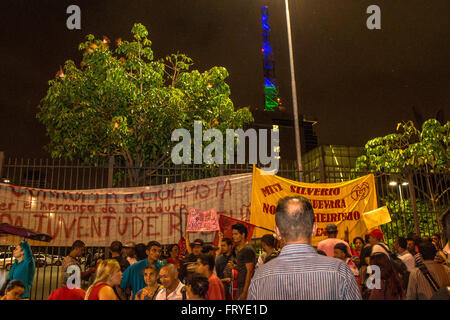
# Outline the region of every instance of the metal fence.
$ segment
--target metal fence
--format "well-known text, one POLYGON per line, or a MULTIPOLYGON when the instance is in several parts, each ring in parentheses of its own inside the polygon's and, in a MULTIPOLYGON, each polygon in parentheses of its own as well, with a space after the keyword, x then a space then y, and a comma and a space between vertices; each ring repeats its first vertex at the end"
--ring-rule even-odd
MULTIPOLYGON (((448 172, 434 173, 427 177, 425 173, 417 172, 413 175, 412 181, 419 191, 409 187, 406 181, 400 179, 398 174, 375 174, 378 206, 388 206, 393 222, 382 226, 386 241, 391 247, 395 238, 399 236, 406 236, 410 233, 414 233, 413 197, 417 206, 419 228, 421 236, 430 236, 439 231, 438 217, 450 206, 450 193, 444 191, 450 188, 450 176, 448 172), (443 194, 436 203, 434 207, 425 194, 431 191, 436 195, 443 194)), ((34 159, 3 159, 0 153, 0 177, 6 182, 16 185, 48 189, 73 190, 115 187, 127 187, 131 184, 124 176, 125 167, 118 164, 113 160, 95 165, 90 165, 62 160, 34 159)), ((170 163, 157 167, 145 166, 139 169, 143 176, 140 185, 155 185, 181 182, 218 176, 252 172, 252 165, 227 165, 206 167, 194 165, 190 166, 185 165, 177 166, 170 163)), ((32 289, 31 299, 46 299, 50 292, 61 285, 60 262, 69 252, 69 248, 41 246, 32 248, 35 255, 37 269, 32 289)), ((311 166, 304 172, 305 182, 320 183, 340 182, 356 178, 367 173, 357 173, 346 167, 328 166, 311 166)), ((298 173, 295 161, 281 160, 277 175, 294 180, 298 180, 298 173)), ((8 270, 7 264, 11 251, 9 247, 0 247, 0 285, 5 278, 8 270)), ((103 253, 108 254, 108 248, 88 247, 85 255, 80 260, 83 271, 90 266, 89 251, 91 251, 91 257, 103 253)), ((84 281, 82 286, 86 287, 89 283, 84 281)))

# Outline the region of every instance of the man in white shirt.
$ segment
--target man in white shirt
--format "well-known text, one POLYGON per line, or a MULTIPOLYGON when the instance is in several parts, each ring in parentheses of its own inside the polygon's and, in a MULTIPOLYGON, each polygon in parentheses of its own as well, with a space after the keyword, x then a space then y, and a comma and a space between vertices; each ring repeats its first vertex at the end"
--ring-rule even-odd
POLYGON ((411 272, 415 267, 415 263, 414 256, 411 255, 407 249, 407 242, 406 238, 402 237, 398 237, 394 244, 396 250, 398 254, 398 258, 401 259, 406 266, 409 272, 411 272))
POLYGON ((167 264, 160 269, 159 275, 161 283, 164 287, 156 296, 155 300, 186 300, 186 290, 184 284, 179 281, 178 276, 178 271, 176 267, 172 264, 167 264))

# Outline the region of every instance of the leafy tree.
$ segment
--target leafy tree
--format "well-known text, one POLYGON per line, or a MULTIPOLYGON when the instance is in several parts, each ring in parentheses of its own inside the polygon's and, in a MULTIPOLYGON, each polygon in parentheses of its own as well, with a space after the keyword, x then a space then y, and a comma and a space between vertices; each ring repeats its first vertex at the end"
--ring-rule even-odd
POLYGON ((230 97, 230 89, 225 80, 229 75, 225 67, 214 67, 202 73, 197 70, 190 71, 192 59, 183 54, 171 54, 162 59, 155 59, 146 28, 141 24, 135 24, 131 31, 134 39, 130 41, 117 40, 114 50, 107 36, 100 40, 91 35, 87 35, 87 41, 79 45, 79 50, 85 51, 79 67, 71 60, 66 61, 64 66, 49 83, 49 88, 39 107, 38 119, 45 125, 50 142, 46 147, 53 158, 81 159, 88 163, 115 155, 126 168, 130 185, 136 185, 152 172, 141 172, 145 163, 157 168, 170 160, 171 134, 174 129, 184 128, 193 133, 194 120, 202 121, 203 129, 216 128, 223 132, 227 129, 236 129, 254 120, 248 108, 242 108, 236 111, 230 97))
POLYGON ((416 192, 430 201, 439 224, 438 202, 448 192, 450 188, 445 189, 449 171, 450 157, 450 121, 443 125, 434 119, 429 119, 422 126, 422 131, 418 130, 412 121, 397 124, 397 133, 390 134, 384 137, 379 137, 367 142, 365 146, 366 154, 357 159, 356 166, 356 171, 371 171, 386 174, 395 174, 398 178, 408 181, 414 218, 415 232, 419 235, 420 226, 417 207, 416 192), (418 173, 417 178, 415 182, 414 176, 418 173))

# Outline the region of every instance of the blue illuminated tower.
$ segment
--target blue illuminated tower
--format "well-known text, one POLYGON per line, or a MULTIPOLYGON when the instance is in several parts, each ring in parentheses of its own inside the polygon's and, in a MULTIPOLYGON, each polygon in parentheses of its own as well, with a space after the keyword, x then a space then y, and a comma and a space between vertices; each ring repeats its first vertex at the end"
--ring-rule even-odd
POLYGON ((264 81, 265 110, 270 111, 274 111, 282 105, 278 90, 276 86, 273 55, 273 51, 270 42, 270 31, 271 31, 268 20, 269 20, 268 8, 267 4, 262 7, 262 17, 263 39, 263 47, 261 51, 263 52, 264 81))

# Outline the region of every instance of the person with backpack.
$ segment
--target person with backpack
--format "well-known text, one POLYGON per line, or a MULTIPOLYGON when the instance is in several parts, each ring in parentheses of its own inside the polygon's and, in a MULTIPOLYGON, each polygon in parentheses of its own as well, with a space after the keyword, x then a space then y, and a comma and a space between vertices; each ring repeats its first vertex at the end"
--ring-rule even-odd
POLYGON ((432 242, 425 240, 421 240, 418 245, 419 251, 423 259, 423 263, 419 264, 410 274, 408 287, 406 297, 407 300, 429 300, 433 298, 433 296, 439 294, 441 289, 450 286, 450 269, 446 266, 435 262, 434 259, 436 255, 436 249, 432 242))
POLYGON ((395 269, 394 265, 391 259, 385 254, 380 252, 375 252, 377 253, 371 255, 370 260, 370 265, 377 265, 380 269, 380 288, 373 288, 369 290, 369 295, 368 300, 402 300, 404 296, 404 290, 402 287, 402 281, 398 273, 395 269))
POLYGON ((386 255, 391 261, 394 269, 400 277, 403 289, 406 291, 408 284, 410 271, 409 273, 408 268, 404 262, 397 255, 392 252, 386 244, 382 242, 384 237, 382 231, 378 229, 375 229, 368 233, 368 240, 372 247, 371 256, 377 253, 381 253, 386 255))

